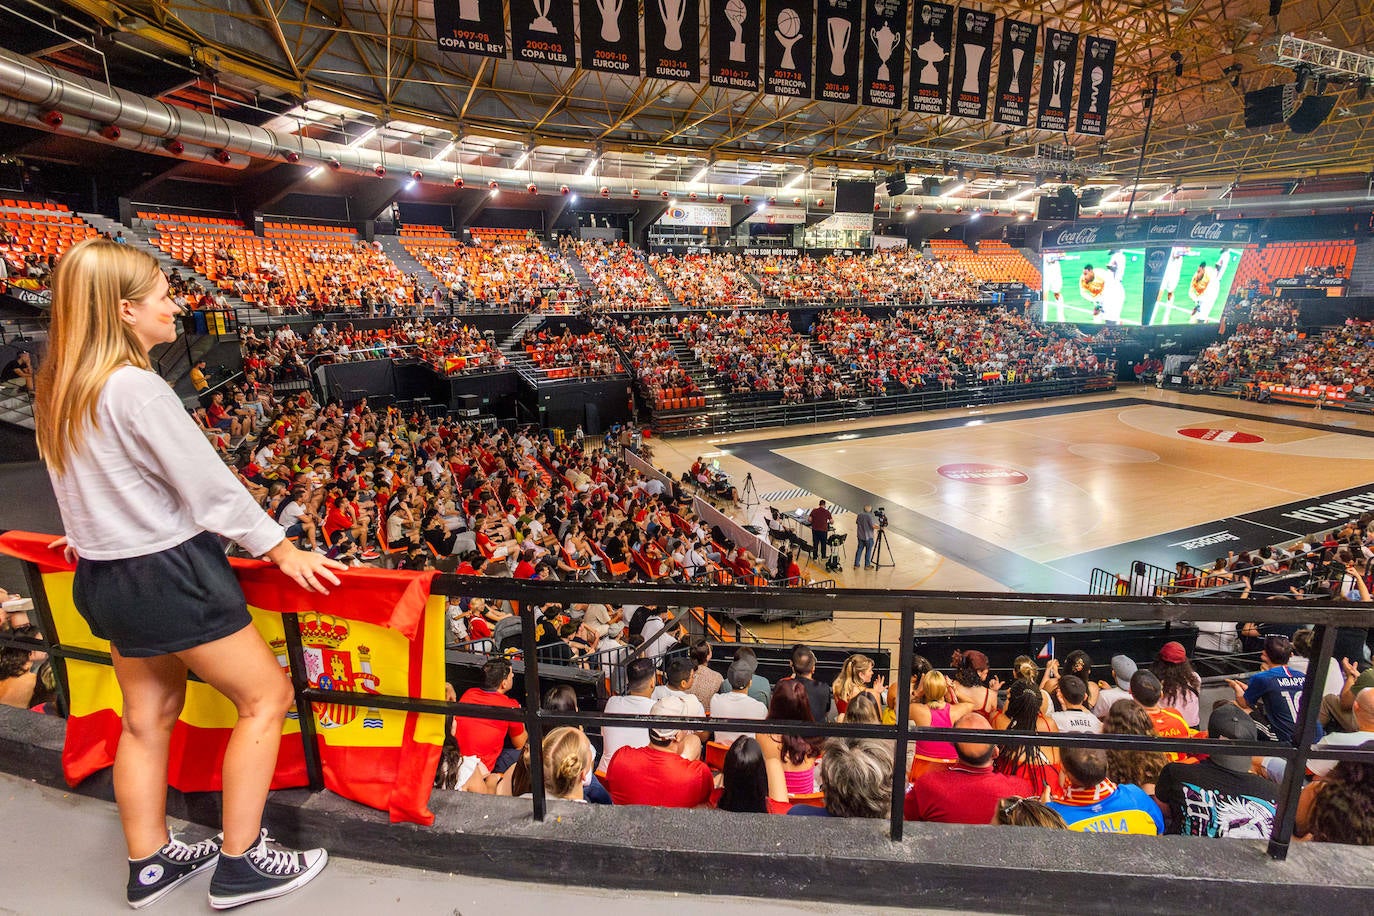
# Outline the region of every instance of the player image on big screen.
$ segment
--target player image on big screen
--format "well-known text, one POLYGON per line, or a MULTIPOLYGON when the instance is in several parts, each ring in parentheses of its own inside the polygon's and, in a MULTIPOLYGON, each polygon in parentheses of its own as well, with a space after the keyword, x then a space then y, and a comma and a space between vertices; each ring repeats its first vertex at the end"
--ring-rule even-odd
POLYGON ((1143 248, 1112 248, 1057 251, 1045 251, 1042 256, 1042 319, 1047 322, 1063 322, 1079 324, 1141 325, 1142 316, 1145 252, 1143 248))
POLYGON ((1219 322, 1233 284, 1239 264, 1241 252, 1237 249, 1210 247, 1174 246, 1170 251, 1150 320, 1150 325, 1215 324, 1219 322))

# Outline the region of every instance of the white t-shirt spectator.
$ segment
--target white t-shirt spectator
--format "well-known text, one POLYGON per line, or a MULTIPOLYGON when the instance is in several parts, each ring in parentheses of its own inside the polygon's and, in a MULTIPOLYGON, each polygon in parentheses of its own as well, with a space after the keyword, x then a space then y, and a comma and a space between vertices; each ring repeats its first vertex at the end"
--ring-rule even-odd
MULTIPOLYGON (((715 696, 712 700, 712 713, 714 718, 727 719, 745 719, 764 720, 767 714, 767 706, 746 692, 732 692, 715 696)), ((716 732, 714 741, 730 745, 741 735, 754 736, 748 733, 716 732)))
MULTIPOLYGON (((623 747, 646 747, 649 743, 648 728, 603 727, 602 732, 604 748, 600 769, 605 770, 616 752, 623 747)), ((608 715, 649 715, 655 701, 651 698, 636 695, 612 696, 605 705, 604 712, 608 715)))

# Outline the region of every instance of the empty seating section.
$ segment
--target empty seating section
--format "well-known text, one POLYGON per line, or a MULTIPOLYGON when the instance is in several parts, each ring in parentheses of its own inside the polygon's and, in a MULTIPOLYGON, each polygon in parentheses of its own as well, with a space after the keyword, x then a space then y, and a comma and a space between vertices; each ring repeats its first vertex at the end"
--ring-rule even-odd
POLYGON ((227 218, 139 212, 138 217, 151 225, 157 234, 151 242, 174 259, 200 273, 220 287, 274 313, 328 312, 414 302, 413 283, 376 248, 358 241, 356 232, 348 227, 270 222, 265 224, 262 238, 243 228, 241 222, 227 218))
POLYGON ((959 240, 931 239, 929 244, 937 260, 952 264, 965 270, 972 276, 986 283, 1021 283, 1032 289, 1039 289, 1041 284, 1040 271, 1016 249, 1001 240, 985 239, 981 241, 976 252, 959 240))
POLYGON ((1355 260, 1356 244, 1352 239, 1341 240, 1313 242, 1272 242, 1262 246, 1249 243, 1243 251, 1234 283, 1234 289, 1241 290, 1256 284, 1262 292, 1271 292, 1274 280, 1300 277, 1311 271, 1324 275, 1329 269, 1334 276, 1348 279, 1355 260))
POLYGON ((439 226, 414 224, 401 227, 398 231, 398 235, 402 240, 411 239, 432 239, 442 241, 454 241, 453 236, 445 229, 439 226))
POLYGON ((667 334, 667 326, 661 318, 657 321, 637 317, 627 322, 600 319, 599 324, 612 338, 630 361, 632 372, 653 409, 659 411, 701 409, 706 406, 705 396, 698 384, 682 366, 667 334))
POLYGON ((760 290, 746 277, 746 265, 743 256, 731 254, 702 255, 698 254, 671 255, 651 255, 648 260, 649 267, 659 276, 684 308, 696 308, 758 305, 761 301, 760 290))
POLYGON ((34 289, 46 287, 50 262, 78 242, 97 235, 97 231, 60 204, 19 199, 0 198, 0 256, 6 263, 9 282, 17 286, 34 289))
POLYGON ((596 289, 596 300, 592 307, 602 310, 637 310, 669 308, 670 302, 663 288, 651 274, 646 263, 635 250, 621 242, 607 244, 599 240, 581 240, 563 239, 563 250, 577 257, 596 289))
POLYGON ((406 250, 458 297, 487 305, 518 310, 569 310, 578 300, 578 286, 576 278, 567 262, 546 248, 526 231, 472 229, 473 244, 465 244, 439 229, 438 234, 405 236, 401 241, 406 250))

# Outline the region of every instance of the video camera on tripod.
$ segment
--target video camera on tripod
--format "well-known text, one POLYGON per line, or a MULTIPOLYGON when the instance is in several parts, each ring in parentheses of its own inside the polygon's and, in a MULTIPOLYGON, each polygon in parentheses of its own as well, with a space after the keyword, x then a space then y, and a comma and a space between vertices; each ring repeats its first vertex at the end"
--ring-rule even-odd
POLYGON ((874 509, 873 514, 877 521, 879 529, 885 529, 889 524, 889 520, 884 506, 874 509))

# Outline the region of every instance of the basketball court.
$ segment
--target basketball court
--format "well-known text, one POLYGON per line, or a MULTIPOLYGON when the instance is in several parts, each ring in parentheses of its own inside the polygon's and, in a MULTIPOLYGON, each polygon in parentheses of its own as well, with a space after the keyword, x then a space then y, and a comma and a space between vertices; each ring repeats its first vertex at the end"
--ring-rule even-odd
MULTIPOLYGON (((750 473, 762 507, 811 508, 820 497, 837 506, 835 531, 849 534, 838 586, 1085 594, 1094 567, 1125 574, 1135 558, 1170 568, 1177 560, 1208 566, 1217 557, 1324 531, 1374 506, 1374 417, 1187 395, 1134 386, 1113 394, 1038 404, 935 412, 867 424, 850 423, 658 442, 657 462, 678 474, 698 455, 717 458, 738 484, 750 473), (887 508, 891 567, 853 570, 854 515, 866 504, 887 508)), ((799 629, 796 634, 876 638, 871 622, 836 620, 799 629)), ((817 561, 806 570, 813 579, 832 578, 817 561)), ((949 618, 932 618, 928 625, 950 626, 949 618)))

